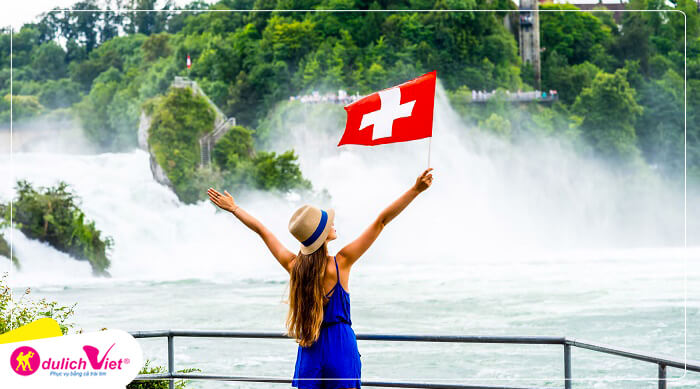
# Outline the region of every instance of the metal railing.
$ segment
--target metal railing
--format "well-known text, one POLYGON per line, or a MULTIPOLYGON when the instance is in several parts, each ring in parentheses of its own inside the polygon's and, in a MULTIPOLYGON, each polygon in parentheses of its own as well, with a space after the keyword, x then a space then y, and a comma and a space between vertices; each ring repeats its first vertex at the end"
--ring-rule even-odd
POLYGON ((206 134, 199 138, 200 152, 200 167, 208 166, 211 162, 211 152, 218 141, 224 135, 236 124, 235 118, 231 117, 219 123, 212 132, 206 134))
MULTIPOLYGON (((689 360, 685 361, 675 358, 652 354, 566 337, 532 336, 487 336, 473 335, 461 336, 439 335, 396 335, 374 334, 356 334, 357 340, 425 342, 476 343, 555 345, 562 345, 564 361, 564 389, 571 389, 572 378, 571 369, 571 348, 575 347, 656 364, 658 368, 658 389, 665 389, 667 380, 667 368, 671 367, 700 373, 700 361, 689 360)), ((136 338, 145 338, 166 337, 168 348, 168 373, 138 375, 133 381, 160 380, 169 380, 170 388, 174 388, 174 379, 185 379, 279 383, 291 383, 292 379, 277 379, 262 377, 176 373, 174 363, 174 337, 241 338, 258 338, 291 339, 284 334, 264 332, 244 332, 213 330, 155 330, 153 331, 133 331, 129 333, 136 338)), ((473 385, 445 384, 413 382, 396 382, 362 381, 362 386, 443 389, 534 389, 532 388, 473 385)))

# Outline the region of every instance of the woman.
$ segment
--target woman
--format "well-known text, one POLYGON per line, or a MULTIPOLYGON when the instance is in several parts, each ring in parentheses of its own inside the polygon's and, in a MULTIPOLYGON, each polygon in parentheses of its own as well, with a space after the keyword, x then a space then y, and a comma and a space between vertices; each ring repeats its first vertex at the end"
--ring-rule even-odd
POLYGON ((333 257, 327 255, 327 243, 337 238, 334 222, 334 209, 326 211, 306 204, 296 210, 289 223, 289 229, 293 236, 301 242, 299 253, 295 255, 284 247, 274 235, 256 219, 238 206, 226 190, 223 195, 211 187, 208 191, 209 199, 219 207, 232 213, 242 222, 261 237, 275 258, 290 275, 289 309, 286 322, 287 335, 296 339, 299 344, 292 386, 302 389, 322 389, 361 388, 361 362, 354 331, 351 326, 348 284, 351 267, 376 239, 385 226, 393 219, 418 195, 430 186, 433 178, 429 168, 420 175, 413 186, 385 209, 358 238, 343 248, 333 257))

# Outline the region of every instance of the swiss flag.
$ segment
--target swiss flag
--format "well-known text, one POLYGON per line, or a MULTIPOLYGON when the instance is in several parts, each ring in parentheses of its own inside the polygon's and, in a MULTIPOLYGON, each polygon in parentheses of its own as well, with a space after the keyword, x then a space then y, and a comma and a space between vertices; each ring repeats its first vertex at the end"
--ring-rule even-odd
POLYGON ((432 129, 436 76, 436 70, 399 85, 371 94, 344 107, 347 112, 347 119, 345 131, 338 145, 349 144, 367 145, 369 146, 420 139, 432 136, 432 129))
POLYGON ((187 62, 186 60, 187 68, 190 69, 191 67, 191 60, 189 54, 187 56, 187 62))

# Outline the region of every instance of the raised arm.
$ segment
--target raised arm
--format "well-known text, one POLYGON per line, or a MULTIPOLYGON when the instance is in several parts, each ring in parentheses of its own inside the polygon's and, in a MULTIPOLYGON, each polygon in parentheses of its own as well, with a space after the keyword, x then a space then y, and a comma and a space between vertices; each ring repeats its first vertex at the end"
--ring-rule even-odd
POLYGON ((430 168, 424 171, 416 180, 415 184, 408 190, 381 212, 375 220, 370 225, 359 237, 339 251, 337 255, 340 264, 347 269, 351 267, 372 244, 386 225, 398 215, 410 202, 431 185, 432 181, 432 174, 428 173, 434 169, 430 168))
POLYGON ((232 196, 226 191, 222 194, 210 187, 208 191, 210 200, 219 207, 230 212, 235 216, 249 228, 260 236, 270 251, 280 264, 284 267, 287 272, 291 271, 289 264, 296 256, 282 245, 272 232, 267 229, 263 224, 236 204, 232 196))

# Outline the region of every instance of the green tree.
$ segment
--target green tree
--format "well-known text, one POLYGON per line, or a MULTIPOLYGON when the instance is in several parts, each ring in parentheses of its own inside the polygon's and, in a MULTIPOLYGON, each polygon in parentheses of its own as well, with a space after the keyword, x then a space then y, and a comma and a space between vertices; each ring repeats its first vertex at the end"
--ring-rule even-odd
POLYGON ((43 44, 37 48, 33 55, 32 66, 36 74, 36 78, 39 80, 52 80, 62 78, 67 76, 67 67, 65 61, 66 54, 62 47, 52 41, 43 44))
POLYGON ((169 43, 170 35, 166 33, 161 33, 152 35, 142 43, 142 49, 144 53, 144 59, 149 62, 150 62, 162 57, 167 57, 171 54, 171 50, 169 43))
POLYGON ((90 92, 76 107, 77 113, 86 134, 91 140, 106 150, 122 150, 126 148, 135 146, 137 142, 137 131, 136 122, 139 113, 129 106, 129 100, 128 91, 120 90, 120 85, 123 76, 116 68, 110 68, 110 70, 101 74, 96 79, 90 92))
POLYGON ((684 164, 684 131, 683 94, 684 82, 683 78, 670 68, 660 80, 651 80, 645 84, 640 91, 639 101, 644 107, 644 111, 635 125, 640 147, 649 162, 660 166, 668 175, 675 176, 682 175, 684 164))
MULTIPOLYGON (((604 27, 598 18, 587 12, 567 12, 540 12, 541 45, 545 50, 543 54, 543 62, 553 52, 557 52, 566 58, 568 64, 579 64, 592 58, 598 44, 604 48, 611 43, 612 37, 610 29, 604 27)), ((541 4, 540 9, 549 11, 560 10, 579 10, 575 6, 568 4, 541 4)))
MULTIPOLYGON (((19 261, 15 255, 9 244, 2 233, 0 233, 0 256, 3 256, 9 259, 15 268, 19 270, 21 267, 19 261)), ((4 228, 10 225, 9 219, 10 219, 8 210, 9 206, 0 203, 0 228, 4 228)))
MULTIPOLYGON (((640 66, 644 74, 648 74, 649 67, 649 58, 651 55, 650 37, 652 33, 652 29, 649 24, 649 14, 652 12, 624 12, 622 18, 622 33, 620 37, 613 45, 613 51, 617 58, 621 60, 639 61, 640 66)), ((646 0, 632 0, 627 4, 626 9, 648 9, 646 0)))
POLYGON ((73 10, 78 10, 82 12, 64 12, 65 17, 62 23, 62 29, 66 38, 71 39, 75 39, 83 42, 86 52, 89 53, 99 45, 99 35, 97 27, 100 19, 101 12, 99 12, 99 6, 95 0, 85 0, 76 2, 71 8, 73 10))
POLYGON ((495 113, 493 113, 485 120, 479 122, 479 128, 490 132, 504 138, 509 139, 511 136, 511 125, 510 121, 502 117, 495 113))
POLYGON ((67 183, 60 181, 56 186, 35 190, 27 180, 19 180, 16 184, 17 199, 12 203, 13 220, 14 226, 30 238, 45 242, 49 244, 58 250, 66 253, 78 260, 89 261, 94 275, 109 276, 107 269, 110 265, 109 255, 108 251, 113 247, 114 242, 111 237, 102 237, 100 231, 96 229, 94 221, 90 222, 85 219, 85 214, 78 208, 79 198, 71 192, 67 183))
POLYGON ((590 86, 597 73, 601 71, 597 66, 587 61, 571 66, 566 63, 564 58, 555 52, 549 56, 543 74, 543 85, 545 90, 552 89, 557 90, 560 100, 566 104, 572 104, 583 89, 590 86))
POLYGON ((638 116, 642 114, 643 109, 636 101, 636 91, 629 84, 626 78, 627 69, 619 69, 613 74, 599 72, 593 81, 591 87, 584 88, 572 107, 573 111, 583 116, 582 128, 584 137, 601 156, 620 161, 629 161, 637 156, 639 152, 636 146, 636 136, 634 124, 638 116))
POLYGON ((52 109, 69 107, 78 102, 82 99, 80 85, 67 78, 56 80, 51 80, 45 83, 42 89, 39 93, 38 99, 41 104, 46 107, 52 109))
POLYGON ((293 21, 281 16, 275 15, 270 18, 265 29, 262 34, 261 49, 265 58, 270 61, 281 60, 289 61, 295 65, 307 52, 315 49, 320 41, 319 36, 314 29, 314 24, 311 20, 297 21, 293 21))
POLYGON ((204 193, 199 193, 198 188, 193 188, 191 183, 200 162, 199 138, 213 129, 215 114, 207 101, 201 96, 195 95, 190 88, 171 88, 167 95, 156 101, 148 134, 148 142, 152 146, 156 161, 163 168, 174 187, 176 193, 182 201, 189 203, 197 201, 202 197, 204 193))
MULTIPOLYGON (((31 64, 32 60, 32 54, 35 47, 39 45, 41 37, 40 33, 37 29, 30 26, 22 26, 19 31, 13 35, 12 40, 13 48, 12 53, 13 66, 19 68, 31 64)), ((3 44, 4 48, 3 52, 5 59, 3 62, 3 66, 9 67, 9 55, 10 49, 9 34, 7 34, 3 44)))
POLYGON ((9 122, 10 116, 9 108, 10 106, 10 100, 12 100, 13 116, 13 120, 19 120, 34 117, 44 112, 44 108, 35 96, 27 96, 15 95, 11 97, 9 94, 4 96, 4 106, 8 109, 5 111, 0 113, 0 120, 4 122, 9 122))
POLYGON ((289 150, 279 155, 274 152, 258 152, 255 157, 254 164, 256 185, 261 189, 268 190, 279 190, 285 192, 292 189, 299 188, 310 188, 311 184, 308 180, 304 179, 298 166, 295 162, 298 159, 293 150, 289 150))
MULTIPOLYGON (((125 24, 125 30, 131 34, 138 33, 148 35, 164 31, 167 22, 168 14, 167 12, 127 12, 129 22, 125 24)), ((134 10, 157 10, 156 6, 156 0, 129 0, 130 8, 134 10)), ((172 2, 168 1, 161 10, 167 10, 171 8, 172 2)))
POLYGON ((242 160, 250 159, 255 155, 253 136, 253 131, 241 126, 234 126, 218 141, 214 148, 212 156, 214 161, 223 169, 228 170, 233 170, 237 168, 242 160))

